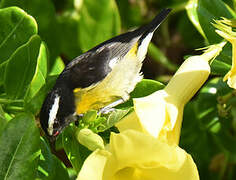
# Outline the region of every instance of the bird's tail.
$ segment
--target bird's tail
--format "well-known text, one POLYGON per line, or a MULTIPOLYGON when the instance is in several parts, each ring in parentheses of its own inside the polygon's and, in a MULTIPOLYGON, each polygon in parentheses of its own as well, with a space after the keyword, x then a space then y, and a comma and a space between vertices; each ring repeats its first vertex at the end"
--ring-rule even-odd
POLYGON ((148 25, 146 27, 149 32, 155 31, 164 20, 171 11, 171 9, 169 8, 165 9, 163 9, 148 25))
POLYGON ((167 8, 169 9, 164 9, 148 24, 144 26, 143 26, 139 29, 137 31, 141 32, 141 35, 138 41, 139 45, 138 44, 138 49, 137 54, 140 60, 142 61, 144 58, 147 52, 147 49, 152 37, 154 32, 159 26, 167 16, 170 13, 171 9, 167 8))

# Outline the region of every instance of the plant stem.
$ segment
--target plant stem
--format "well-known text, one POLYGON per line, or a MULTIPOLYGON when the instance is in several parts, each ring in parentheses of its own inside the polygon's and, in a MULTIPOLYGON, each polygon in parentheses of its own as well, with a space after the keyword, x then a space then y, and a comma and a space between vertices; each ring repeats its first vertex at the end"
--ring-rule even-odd
POLYGON ((21 100, 16 100, 8 99, 0 98, 0 104, 8 104, 12 103, 23 102, 23 100, 19 99, 21 100))

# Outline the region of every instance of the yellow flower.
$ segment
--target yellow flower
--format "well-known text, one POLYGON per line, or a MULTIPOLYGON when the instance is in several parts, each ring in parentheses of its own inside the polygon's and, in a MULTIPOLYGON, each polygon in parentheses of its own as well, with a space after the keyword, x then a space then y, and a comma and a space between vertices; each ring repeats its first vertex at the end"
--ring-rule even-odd
POLYGON ((203 55, 189 57, 180 67, 176 73, 165 88, 150 95, 146 97, 134 99, 134 106, 135 112, 131 114, 121 121, 116 125, 119 129, 121 131, 132 128, 132 129, 144 132, 149 134, 169 144, 178 144, 179 141, 183 110, 184 106, 198 90, 201 87, 208 77, 210 73, 210 67, 208 62, 218 55, 222 48, 226 44, 223 41, 222 43, 215 45, 210 46, 203 55))
POLYGON ((201 56, 194 56, 187 59, 179 69, 165 88, 146 97, 134 99, 134 112, 129 115, 117 124, 120 131, 119 134, 112 133, 110 137, 110 141, 105 150, 98 149, 91 154, 86 160, 76 180, 156 180, 161 179, 170 180, 174 179, 178 180, 198 180, 199 178, 196 166, 191 156, 178 146, 183 110, 184 106, 197 91, 206 80, 210 72, 208 61, 218 55, 225 43, 220 44, 212 46, 201 56))
POLYGON ((159 180, 179 180, 192 180, 199 179, 197 169, 190 155, 189 155, 183 150, 177 146, 170 146, 167 144, 157 140, 152 136, 133 130, 127 130, 119 134, 112 133, 109 146, 109 151, 103 150, 95 150, 84 163, 77 180, 159 180))
POLYGON ((229 87, 236 89, 236 32, 233 32, 232 27, 235 27, 236 25, 236 21, 234 20, 229 20, 225 18, 221 19, 223 20, 216 20, 214 26, 219 30, 216 30, 217 33, 225 39, 229 41, 232 45, 232 66, 230 71, 224 76, 223 80, 226 81, 227 79, 227 85, 228 83, 229 87))

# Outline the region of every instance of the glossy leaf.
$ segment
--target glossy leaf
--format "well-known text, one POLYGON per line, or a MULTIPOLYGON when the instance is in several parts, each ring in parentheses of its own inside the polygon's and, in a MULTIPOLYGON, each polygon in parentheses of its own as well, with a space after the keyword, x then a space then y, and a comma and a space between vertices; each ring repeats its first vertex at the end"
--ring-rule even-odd
MULTIPOLYGON (((184 45, 190 49, 196 49, 200 47, 204 47, 205 45, 205 43, 204 38, 194 26, 192 22, 189 20, 188 11, 187 11, 180 14, 181 18, 180 18, 177 26, 178 32, 179 32, 184 45), (187 30, 187 29, 192 29, 188 31, 187 30), (191 42, 190 40, 191 38, 191 42)), ((178 52, 180 51, 181 53, 181 46, 180 47, 173 48, 176 49, 174 50, 178 52)), ((173 57, 172 60, 173 61, 175 57, 173 57)), ((173 44, 171 41, 170 44, 173 44)), ((171 45, 173 46, 175 47, 175 45, 171 45)), ((182 60, 181 58, 180 60, 182 60)))
POLYGON ((37 26, 36 22, 33 17, 29 15, 21 9, 17 7, 9 7, 11 8, 0 9, 0 62, 0 84, 2 84, 3 83, 6 64, 8 59, 16 49, 28 41, 31 36, 37 33, 37 26))
POLYGON ((227 43, 220 54, 216 58, 210 65, 211 65, 211 70, 213 74, 222 75, 222 76, 224 75, 230 70, 232 62, 232 47, 230 43, 227 43))
POLYGON ((171 71, 176 71, 177 69, 177 65, 173 63, 163 54, 161 50, 152 43, 150 43, 148 48, 148 52, 151 57, 156 61, 161 64, 166 68, 171 71))
POLYGON ((23 98, 30 83, 34 75, 37 63, 37 59, 38 57, 41 40, 40 39, 37 35, 35 35, 24 45, 17 49, 17 50, 10 58, 6 68, 4 83, 6 93, 7 93, 8 97, 12 99, 16 99, 23 98))
POLYGON ((0 28, 1 26, 0 33, 0 64, 7 60, 16 49, 28 41, 31 36, 37 33, 37 26, 36 22, 33 17, 29 15, 21 9, 17 7, 12 7, 8 8, 0 9, 0 28))
POLYGON ((216 59, 215 59, 211 65, 212 69, 210 70, 212 70, 212 74, 216 74, 224 76, 230 69, 232 67, 228 64, 223 62, 216 59))
POLYGON ((219 120, 217 104, 218 104, 218 98, 219 96, 223 96, 229 92, 230 92, 230 88, 219 78, 215 78, 210 81, 202 88, 196 101, 197 105, 196 104, 198 118, 199 118, 202 124, 206 129, 212 126, 211 124, 216 124, 219 120))
POLYGON ((34 119, 32 115, 26 114, 20 114, 10 121, 7 125, 0 137, 0 179, 4 179, 11 180, 20 179, 24 180, 35 179, 36 173, 36 168, 38 163, 39 149, 39 132, 34 119))
POLYGON ((198 7, 198 0, 189 0, 188 4, 186 6, 187 13, 189 18, 195 27, 204 38, 206 39, 206 36, 201 26, 199 21, 197 9, 198 7))
POLYGON ((133 91, 133 92, 130 93, 130 100, 129 100, 123 104, 117 106, 118 108, 129 107, 133 106, 133 103, 132 98, 136 98, 143 97, 149 95, 154 92, 156 91, 164 88, 164 85, 161 83, 157 81, 148 79, 143 79, 142 81, 138 83, 133 91))
POLYGON ((222 17, 231 18, 235 17, 236 14, 232 11, 230 11, 228 6, 221 0, 190 0, 188 6, 185 7, 187 7, 187 11, 190 19, 197 29, 202 35, 206 40, 208 43, 212 44, 217 43, 221 40, 219 36, 216 36, 215 29, 212 25, 213 22, 214 24, 214 20, 219 19, 222 17))
POLYGON ((57 57, 53 65, 52 66, 51 71, 49 73, 50 76, 53 76, 58 75, 64 70, 65 66, 64 62, 63 61, 60 57, 57 57))
POLYGON ((8 61, 6 61, 1 64, 0 65, 0 76, 1 74, 0 79, 0 85, 3 84, 5 71, 6 66, 8 61))
POLYGON ((88 123, 93 122, 97 117, 97 113, 99 113, 95 110, 91 110, 87 112, 83 115, 83 119, 82 117, 83 122, 88 123))
POLYGON ((25 102, 24 107, 25 110, 30 112, 34 114, 40 113, 39 112, 40 110, 44 100, 47 94, 53 86, 55 83, 57 76, 48 76, 46 80, 46 84, 44 84, 44 85, 38 92, 34 97, 27 102, 25 102))
POLYGON ((74 169, 75 169, 78 173, 81 168, 83 164, 84 161, 90 153, 90 151, 86 148, 80 144, 78 142, 75 136, 75 132, 76 128, 73 126, 68 126, 63 133, 63 146, 68 158, 70 161, 74 169))
POLYGON ((229 18, 233 18, 233 13, 232 15, 230 11, 228 11, 227 7, 223 1, 219 0, 199 0, 198 9, 198 14, 200 23, 210 43, 217 43, 221 40, 220 39, 215 33, 215 29, 211 24, 211 22, 212 24, 214 19, 218 19, 223 16, 224 17, 229 18), (213 7, 215 8, 212 8, 213 7))
POLYGON ((79 43, 82 50, 84 52, 104 41, 116 35, 120 32, 120 19, 118 10, 116 4, 114 0, 102 0, 98 1, 90 0, 84 0, 79 14, 79 16, 80 14, 78 34, 79 33, 78 39, 79 37, 79 43))
MULTIPOLYGON (((222 118, 220 115, 218 107, 219 107, 219 97, 227 95, 230 91, 230 88, 223 82, 221 78, 214 78, 207 83, 201 90, 198 95, 196 99, 190 103, 185 107, 184 114, 183 126, 181 136, 181 146, 189 152, 193 157, 196 162, 200 175, 201 180, 205 178, 211 179, 215 179, 217 174, 213 174, 212 172, 208 171, 209 166, 213 166, 218 162, 214 162, 213 160, 217 154, 217 153, 221 155, 222 151, 226 153, 235 151, 234 141, 232 137, 227 134, 228 128, 230 128, 230 119, 222 118), (198 140, 201 139, 201 141, 198 140)), ((219 162, 220 164, 223 162, 219 162)))
POLYGON ((54 179, 61 180, 68 180, 70 179, 67 171, 65 166, 62 163, 56 156, 52 154, 49 147, 43 139, 41 137, 41 152, 38 169, 38 178, 36 179, 45 180, 56 180, 54 179))
POLYGON ((38 56, 37 59, 37 63, 35 71, 35 73, 32 80, 30 84, 26 95, 25 100, 27 102, 32 99, 36 95, 46 82, 47 73, 47 69, 48 57, 46 48, 44 43, 41 43, 38 56))
MULTIPOLYGON (((221 18, 222 17, 231 18, 236 17, 236 14, 221 0, 190 0, 187 6, 186 7, 189 18, 200 33, 205 39, 208 44, 212 44, 217 43, 223 40, 222 38, 215 33, 215 27, 211 24, 216 20, 221 18)), ((218 60, 223 61, 222 63, 216 60, 216 61, 211 64, 213 74, 220 74, 222 75, 226 73, 228 68, 231 63, 231 48, 228 44, 223 50, 218 58, 218 60)))
POLYGON ((1 104, 0 106, 0 125, 1 123, 0 130, 0 137, 1 135, 1 134, 4 128, 7 123, 7 119, 5 117, 5 112, 3 110, 1 104))
MULTIPOLYGON (((132 2, 128 0, 119 0, 121 1, 116 1, 118 6, 122 22, 122 26, 128 29, 139 26, 142 22, 142 15, 144 7, 138 1, 134 1, 132 2)), ((167 5, 166 7, 168 7, 167 5)))
POLYGON ((108 115, 106 119, 102 125, 98 130, 98 132, 102 132, 112 127, 113 126, 123 118, 131 111, 133 110, 129 109, 123 110, 117 109, 116 110, 112 112, 108 115))
POLYGON ((30 0, 1 0, 0 7, 3 8, 3 7, 18 6, 31 15, 35 18, 38 24, 39 34, 42 39, 46 42, 50 50, 50 57, 52 60, 56 58, 58 56, 60 47, 59 40, 59 30, 56 18, 56 14, 55 9, 52 2, 49 0, 43 0, 45 1, 37 0, 32 1, 30 0))
POLYGON ((63 33, 63 37, 61 38, 60 39, 60 47, 63 54, 68 60, 71 60, 76 57, 83 53, 82 52, 79 42, 78 24, 79 18, 79 12, 78 12, 75 10, 67 10, 69 11, 65 11, 62 15, 58 17, 59 24, 61 29, 63 33))

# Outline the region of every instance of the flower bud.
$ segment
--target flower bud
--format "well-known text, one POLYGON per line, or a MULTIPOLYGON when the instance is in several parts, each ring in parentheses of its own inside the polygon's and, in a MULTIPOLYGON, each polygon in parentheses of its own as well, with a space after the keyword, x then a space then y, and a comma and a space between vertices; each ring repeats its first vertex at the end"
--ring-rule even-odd
POLYGON ((86 147, 90 150, 93 151, 97 149, 104 149, 104 144, 103 140, 100 136, 89 129, 81 129, 80 131, 79 129, 77 133, 76 131, 76 137, 80 144, 84 145, 86 147))

